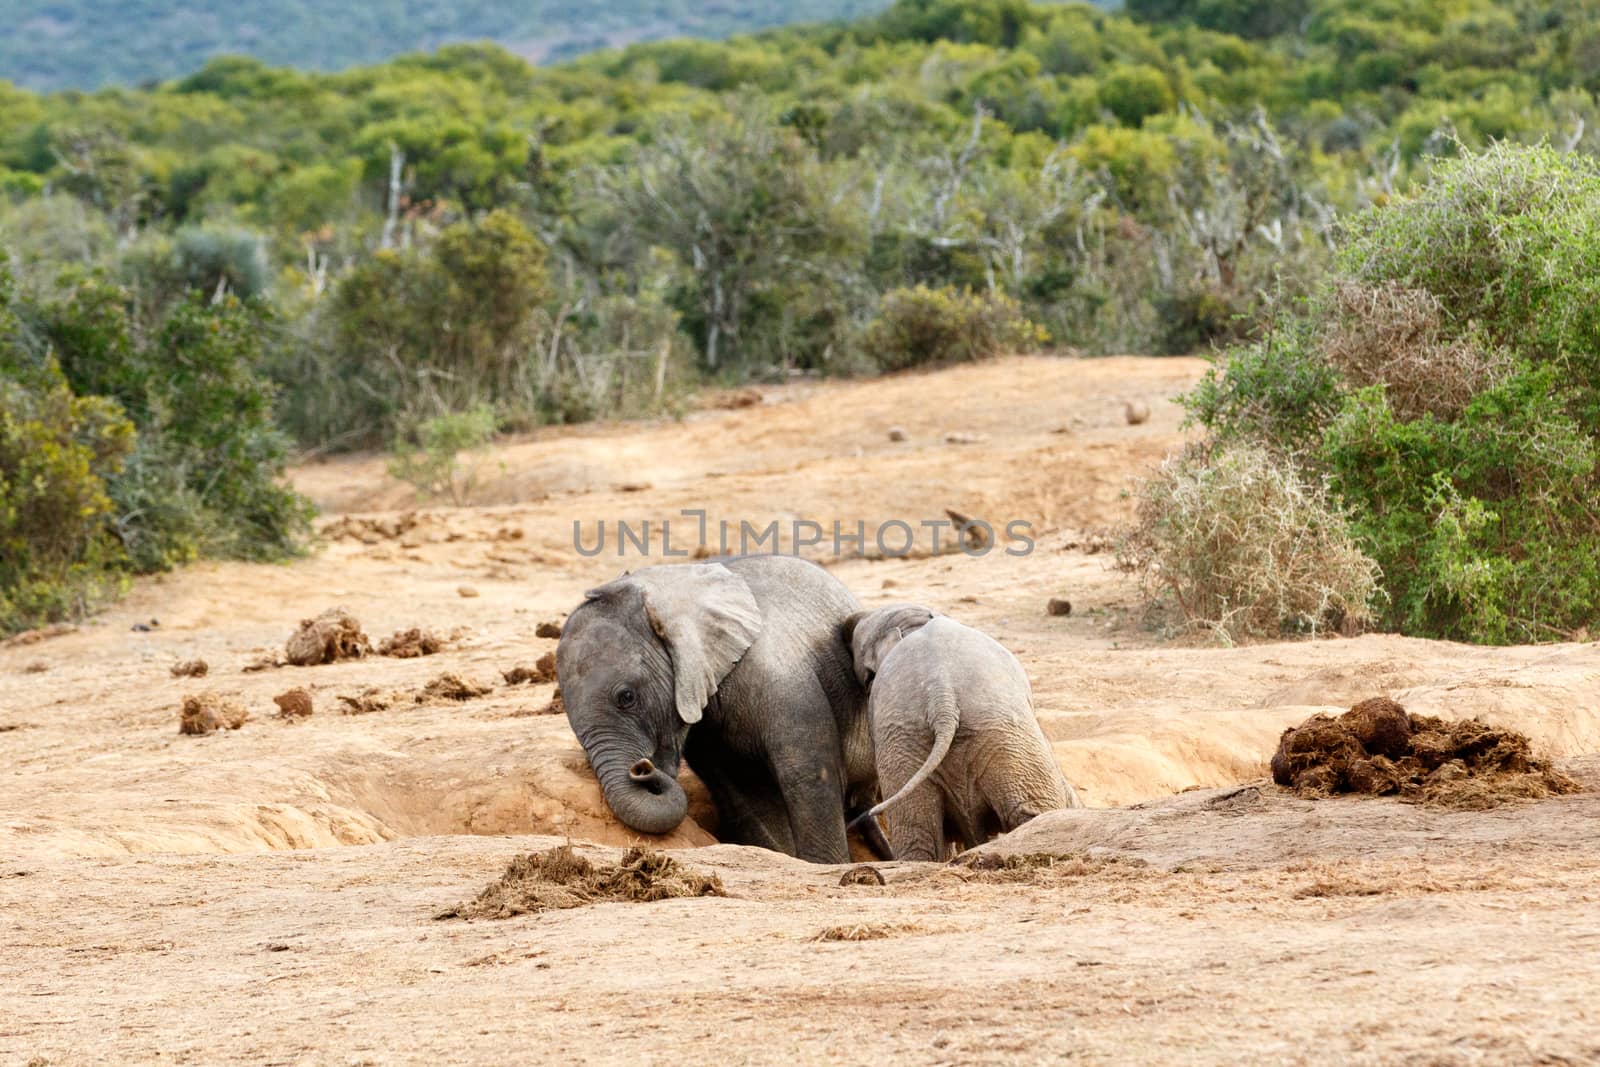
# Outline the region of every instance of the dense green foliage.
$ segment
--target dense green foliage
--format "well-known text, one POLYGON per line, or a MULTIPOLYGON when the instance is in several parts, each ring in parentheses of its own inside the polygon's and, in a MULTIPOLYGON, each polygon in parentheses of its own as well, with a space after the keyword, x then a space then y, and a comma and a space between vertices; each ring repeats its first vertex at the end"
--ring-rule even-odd
MULTIPOLYGON (((35 95, 0 83, 0 238, 16 276, 28 366, 57 362, 75 398, 112 398, 139 431, 120 472, 102 465, 116 543, 142 568, 206 552, 281 553, 292 539, 298 505, 275 489, 286 441, 320 449, 417 442, 423 425, 488 405, 499 427, 669 410, 685 387, 800 372, 849 373, 965 356, 930 294, 977 301, 1082 351, 1180 352, 1240 342, 1235 369, 1202 389, 1195 410, 1224 433, 1267 442, 1338 479, 1360 522, 1384 465, 1323 454, 1347 427, 1384 438, 1430 425, 1454 428, 1411 449, 1401 474, 1431 486, 1435 461, 1483 472, 1429 489, 1428 506, 1461 530, 1426 564, 1409 527, 1362 526, 1367 551, 1385 565, 1393 623, 1449 634, 1538 634, 1582 623, 1582 599, 1486 602, 1446 561, 1502 538, 1506 589, 1535 588, 1527 531, 1549 514, 1564 559, 1582 523, 1565 488, 1519 518, 1520 486, 1547 485, 1569 466, 1567 424, 1555 426, 1560 462, 1537 449, 1496 467, 1472 450, 1499 449, 1477 404, 1520 403, 1535 373, 1554 367, 1569 424, 1591 435, 1600 404, 1590 163, 1600 136, 1600 0, 1219 0, 1133 3, 1128 15, 1023 0, 905 0, 872 17, 727 40, 642 43, 538 70, 495 46, 459 45, 336 74, 305 73, 232 57, 145 89, 35 95), (1438 159, 1494 141, 1556 146, 1539 153, 1498 152, 1493 177, 1460 168, 1409 198, 1438 159), (226 444, 205 425, 231 404, 243 412, 226 444), (1448 398, 1423 388, 1436 364, 1457 375, 1448 398)), ((1002 331, 969 351, 1023 341, 1002 331)))
POLYGON ((1260 345, 1239 348, 1190 398, 1192 412, 1222 438, 1264 441, 1326 479, 1350 509, 1350 528, 1384 573, 1388 624, 1409 633, 1486 642, 1546 640, 1600 625, 1600 291, 1600 166, 1590 157, 1497 145, 1484 153, 1443 162, 1415 193, 1353 218, 1338 267, 1339 281, 1298 321, 1260 345))
POLYGON ((140 83, 186 75, 220 53, 249 55, 268 62, 327 70, 380 61, 401 53, 430 50, 451 42, 493 40, 544 63, 627 42, 675 37, 719 37, 787 23, 856 17, 886 8, 888 0, 751 0, 706 4, 683 0, 522 0, 458 0, 449 4, 363 0, 339 5, 305 3, 301 0, 255 0, 245 8, 212 0, 168 0, 135 5, 99 0, 0 0, 0 20, 9 30, 0 40, 0 76, 35 89, 93 88, 110 83, 140 83))
POLYGON ((253 559, 280 558, 294 551, 310 516, 305 503, 278 482, 289 451, 287 440, 274 424, 274 388, 263 372, 263 308, 228 296, 213 299, 186 292, 142 322, 127 290, 95 275, 66 276, 46 298, 17 294, 0 259, 0 548, 0 631, 80 613, 119 584, 119 573, 161 570, 203 554, 253 559))

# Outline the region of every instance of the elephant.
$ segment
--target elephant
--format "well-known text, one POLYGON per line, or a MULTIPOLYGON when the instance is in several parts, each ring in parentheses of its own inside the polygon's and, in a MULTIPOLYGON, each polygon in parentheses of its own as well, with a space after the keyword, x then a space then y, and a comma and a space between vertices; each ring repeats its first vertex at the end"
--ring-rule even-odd
POLYGON ((1029 679, 1016 657, 988 635, 919 605, 899 604, 851 615, 844 625, 858 679, 868 688, 868 706, 879 784, 888 797, 856 820, 864 823, 884 814, 888 841, 897 858, 930 861, 947 859, 951 835, 969 849, 1002 832, 1009 832, 1045 810, 1082 806, 1075 791, 1064 778, 1034 713, 1029 679))
MULTIPOLYGON (((590 760, 612 813, 641 834, 671 831, 685 816, 688 801, 677 777, 684 761, 704 781, 718 810, 720 840, 769 848, 822 864, 849 862, 846 823, 876 799, 876 778, 863 691, 855 675, 840 624, 861 606, 840 582, 817 565, 794 557, 765 555, 646 567, 589 591, 564 624, 556 655, 558 679, 568 721, 590 760)), ((863 834, 882 856, 889 852, 875 824, 863 834)))

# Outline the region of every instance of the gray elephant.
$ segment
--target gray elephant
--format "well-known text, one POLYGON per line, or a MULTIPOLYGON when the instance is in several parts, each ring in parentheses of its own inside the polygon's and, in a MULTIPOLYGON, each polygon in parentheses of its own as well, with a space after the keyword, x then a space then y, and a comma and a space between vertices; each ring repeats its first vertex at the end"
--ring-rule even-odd
MULTIPOLYGON (((789 557, 749 556, 714 562, 649 567, 590 591, 565 622, 557 652, 557 668, 566 714, 600 781, 608 806, 623 823, 643 833, 667 833, 684 818, 688 801, 676 777, 684 759, 707 786, 721 819, 717 835, 724 841, 762 846, 815 862, 848 862, 846 822, 875 799, 875 775, 863 691, 857 681, 840 625, 860 605, 838 581, 815 564, 789 557)), ((887 855, 874 824, 865 836, 887 855)))
POLYGON ((857 819, 864 823, 883 813, 889 843, 898 859, 942 860, 948 857, 947 825, 968 849, 1045 811, 1082 805, 1065 780, 1034 714, 1027 675, 1014 655, 989 636, 921 606, 900 604, 853 615, 844 624, 858 678, 869 690, 869 710, 879 783, 888 798, 857 819))

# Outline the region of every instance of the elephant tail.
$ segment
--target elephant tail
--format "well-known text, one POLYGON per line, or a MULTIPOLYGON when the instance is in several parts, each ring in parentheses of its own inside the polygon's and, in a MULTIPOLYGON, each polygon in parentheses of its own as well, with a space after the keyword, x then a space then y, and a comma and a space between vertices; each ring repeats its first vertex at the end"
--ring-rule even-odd
POLYGON ((945 693, 936 699, 933 712, 934 743, 926 760, 913 776, 892 796, 884 800, 852 821, 849 828, 880 815, 901 802, 914 790, 928 779, 947 755, 955 737, 960 717, 959 709, 953 697, 945 693))

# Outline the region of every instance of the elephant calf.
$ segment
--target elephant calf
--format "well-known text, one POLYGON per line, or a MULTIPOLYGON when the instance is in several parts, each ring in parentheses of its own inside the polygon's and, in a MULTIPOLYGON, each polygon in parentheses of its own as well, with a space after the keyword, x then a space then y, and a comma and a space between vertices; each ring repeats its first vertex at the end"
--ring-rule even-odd
POLYGON ((933 861, 948 858, 947 825, 968 849, 1045 811, 1082 805, 1065 780, 1034 714, 1028 678, 1016 657, 988 635, 917 605, 892 605, 875 611, 854 613, 843 624, 858 678, 869 688, 868 709, 880 787, 887 798, 856 821, 884 814, 888 840, 897 858, 933 861))

